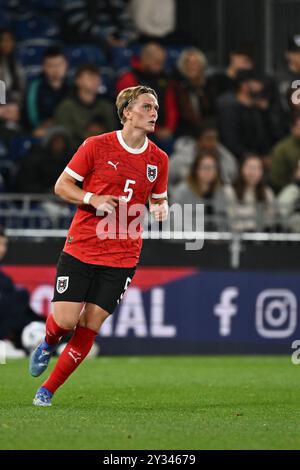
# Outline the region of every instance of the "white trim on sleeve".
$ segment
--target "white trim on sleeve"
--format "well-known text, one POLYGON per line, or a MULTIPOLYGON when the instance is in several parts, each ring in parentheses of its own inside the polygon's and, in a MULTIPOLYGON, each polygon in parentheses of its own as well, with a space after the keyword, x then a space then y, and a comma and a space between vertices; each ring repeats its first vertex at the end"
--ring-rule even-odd
POLYGON ((155 199, 166 198, 167 196, 167 190, 166 192, 159 194, 152 193, 151 196, 151 197, 155 199))
POLYGON ((84 180, 84 177, 83 177, 71 169, 67 166, 64 171, 67 172, 67 173, 78 181, 81 182, 84 180))

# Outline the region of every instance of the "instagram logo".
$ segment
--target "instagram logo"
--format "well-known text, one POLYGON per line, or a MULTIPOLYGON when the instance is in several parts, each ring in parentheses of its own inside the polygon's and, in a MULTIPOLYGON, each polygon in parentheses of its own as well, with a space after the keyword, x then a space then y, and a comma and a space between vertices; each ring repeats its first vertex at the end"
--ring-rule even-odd
POLYGON ((297 301, 295 295, 290 290, 284 289, 268 289, 261 292, 257 298, 256 307, 256 325, 257 331, 262 337, 269 338, 286 338, 293 334, 296 328, 297 320, 297 301))

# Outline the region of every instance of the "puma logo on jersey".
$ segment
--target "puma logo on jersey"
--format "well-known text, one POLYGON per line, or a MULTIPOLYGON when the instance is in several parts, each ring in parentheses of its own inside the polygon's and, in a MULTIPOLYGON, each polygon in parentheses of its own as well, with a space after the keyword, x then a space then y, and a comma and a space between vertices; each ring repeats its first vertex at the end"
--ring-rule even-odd
POLYGON ((107 163, 111 165, 116 169, 114 170, 117 170, 117 166, 119 163, 118 161, 115 165, 112 161, 108 161, 107 163))

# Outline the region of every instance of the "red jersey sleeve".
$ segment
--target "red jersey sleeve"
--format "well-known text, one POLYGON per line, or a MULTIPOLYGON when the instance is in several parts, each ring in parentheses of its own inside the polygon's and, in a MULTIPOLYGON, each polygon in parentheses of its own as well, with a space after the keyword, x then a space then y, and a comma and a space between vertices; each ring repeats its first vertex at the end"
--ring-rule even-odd
POLYGON ((155 199, 166 198, 167 196, 168 174, 168 167, 169 161, 168 157, 166 153, 162 152, 162 156, 161 163, 158 174, 158 177, 152 189, 152 192, 151 197, 155 199))
POLYGON ((93 138, 87 138, 80 146, 68 164, 64 171, 68 172, 67 173, 78 181, 82 182, 87 175, 93 170, 94 166, 94 151, 93 138))

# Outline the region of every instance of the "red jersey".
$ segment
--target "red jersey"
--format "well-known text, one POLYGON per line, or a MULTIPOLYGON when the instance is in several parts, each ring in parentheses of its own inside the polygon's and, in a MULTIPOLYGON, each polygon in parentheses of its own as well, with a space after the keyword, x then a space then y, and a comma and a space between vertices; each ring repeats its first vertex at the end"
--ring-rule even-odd
MULTIPOLYGON (((168 156, 146 137, 143 147, 136 149, 128 147, 124 141, 120 130, 98 136, 88 138, 78 149, 64 170, 78 181, 83 182, 83 190, 99 195, 113 195, 121 198, 127 203, 126 210, 130 212, 130 207, 134 204, 146 205, 149 197, 160 199, 167 196, 168 162, 168 156)), ((99 237, 99 223, 107 214, 101 217, 96 214, 96 209, 89 205, 82 205, 78 207, 71 224, 65 244, 64 251, 84 262, 99 265, 118 267, 135 267, 138 261, 142 245, 141 233, 137 238, 126 237, 126 239, 115 238, 115 239, 99 237)), ((128 224, 133 219, 128 216, 128 224)))

